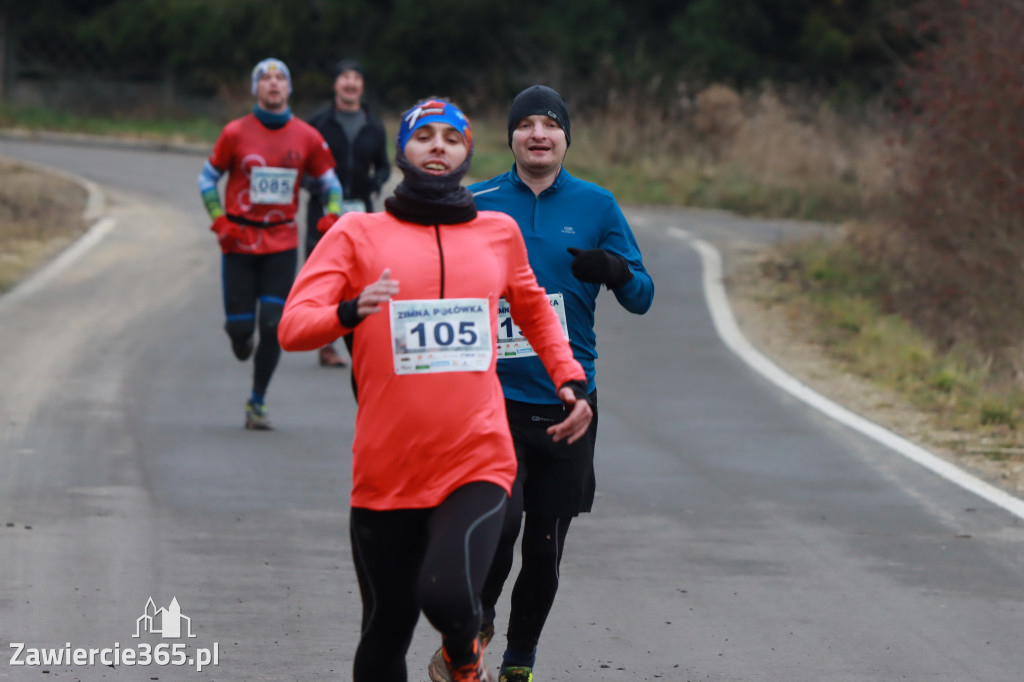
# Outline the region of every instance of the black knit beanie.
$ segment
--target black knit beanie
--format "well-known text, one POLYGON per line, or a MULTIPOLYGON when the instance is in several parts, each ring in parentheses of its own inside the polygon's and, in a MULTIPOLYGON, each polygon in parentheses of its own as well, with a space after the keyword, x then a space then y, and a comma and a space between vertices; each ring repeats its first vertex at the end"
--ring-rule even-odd
POLYGON ((362 65, 358 60, 351 58, 347 58, 339 61, 334 65, 332 82, 336 81, 338 77, 345 71, 349 70, 353 70, 357 72, 361 75, 365 75, 362 65))
POLYGON ((513 131, 523 119, 536 114, 545 115, 556 121, 564 131, 567 145, 571 144, 569 110, 564 98, 556 91, 546 86, 540 85, 534 85, 520 92, 513 100, 509 110, 508 127, 508 143, 511 148, 513 131))

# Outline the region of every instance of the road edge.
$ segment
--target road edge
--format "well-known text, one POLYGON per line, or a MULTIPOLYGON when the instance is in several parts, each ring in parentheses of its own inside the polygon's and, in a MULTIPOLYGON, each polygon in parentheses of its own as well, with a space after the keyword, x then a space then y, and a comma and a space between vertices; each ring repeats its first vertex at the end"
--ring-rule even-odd
POLYGON ((1024 520, 1024 501, 990 484, 915 443, 859 415, 818 393, 788 373, 755 348, 741 332, 732 310, 725 287, 721 254, 715 246, 680 228, 668 227, 669 235, 688 243, 696 250, 702 262, 704 296, 717 333, 727 347, 757 373, 798 400, 845 426, 862 434, 923 467, 939 476, 1024 520))
POLYGON ((106 195, 100 186, 84 178, 62 170, 29 161, 4 156, 10 161, 36 172, 60 178, 83 188, 87 193, 86 204, 82 213, 82 219, 88 226, 85 232, 56 255, 0 296, 0 314, 17 301, 40 289, 102 241, 115 225, 115 220, 105 215, 106 195))

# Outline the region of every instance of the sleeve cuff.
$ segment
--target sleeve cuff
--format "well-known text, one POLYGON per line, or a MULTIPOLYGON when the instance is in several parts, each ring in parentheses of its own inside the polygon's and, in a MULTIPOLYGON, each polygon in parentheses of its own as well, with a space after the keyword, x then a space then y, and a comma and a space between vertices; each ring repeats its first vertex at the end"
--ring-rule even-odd
POLYGON ((337 311, 337 316, 342 326, 349 329, 354 329, 362 320, 358 314, 358 297, 342 301, 339 305, 337 311))

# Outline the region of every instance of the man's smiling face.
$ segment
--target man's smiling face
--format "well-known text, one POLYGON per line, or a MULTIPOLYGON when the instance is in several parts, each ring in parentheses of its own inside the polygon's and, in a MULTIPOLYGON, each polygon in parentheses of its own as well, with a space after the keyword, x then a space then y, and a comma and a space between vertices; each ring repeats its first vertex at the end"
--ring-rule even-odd
POLYGON ((567 144, 565 134, 557 121, 545 115, 537 114, 526 117, 518 123, 513 131, 511 148, 518 167, 523 170, 532 174, 539 175, 555 171, 561 166, 567 150, 567 144))

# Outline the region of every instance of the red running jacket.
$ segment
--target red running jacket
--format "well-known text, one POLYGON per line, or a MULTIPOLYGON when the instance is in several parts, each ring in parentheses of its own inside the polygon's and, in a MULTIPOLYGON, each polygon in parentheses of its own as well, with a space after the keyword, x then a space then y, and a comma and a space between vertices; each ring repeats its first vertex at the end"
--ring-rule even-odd
MULTIPOLYGON (((507 299, 514 318, 542 360, 555 385, 585 378, 543 289, 536 282, 518 226, 507 214, 484 210, 468 223, 428 226, 402 221, 387 213, 347 213, 327 231, 299 273, 286 303, 278 329, 280 344, 287 351, 315 350, 352 331, 341 326, 337 314, 338 302, 355 298, 388 267, 401 290, 387 307, 363 319, 354 332, 353 367, 359 392, 353 453, 352 506, 380 510, 437 507, 454 489, 473 481, 490 481, 510 491, 516 472, 516 460, 495 365, 498 297, 507 299), (489 319, 488 339, 480 344, 491 359, 478 371, 398 372, 395 353, 415 353, 417 340, 428 345, 470 339, 474 330, 482 329, 489 319), (451 299, 479 300, 482 316, 420 319, 416 310, 402 310, 409 300, 433 301, 420 306, 423 310, 454 309, 451 299)), ((413 357, 411 365, 426 366, 413 357)))
POLYGON ((316 178, 334 167, 334 159, 320 133, 311 126, 294 116, 281 128, 270 129, 261 124, 253 113, 227 123, 218 138, 208 160, 215 169, 229 173, 224 193, 224 209, 229 216, 239 217, 257 224, 271 224, 267 227, 240 226, 240 237, 232 242, 229 251, 239 253, 267 254, 298 248, 298 235, 295 217, 298 208, 300 184, 303 174, 316 178), (284 203, 253 203, 252 175, 267 167, 296 174, 284 203))

